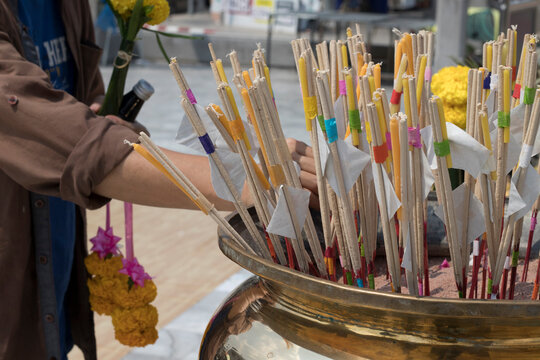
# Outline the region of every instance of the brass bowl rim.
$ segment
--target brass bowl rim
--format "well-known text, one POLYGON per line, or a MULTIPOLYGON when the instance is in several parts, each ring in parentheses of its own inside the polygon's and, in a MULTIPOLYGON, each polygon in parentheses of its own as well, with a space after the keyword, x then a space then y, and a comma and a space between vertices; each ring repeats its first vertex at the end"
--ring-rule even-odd
MULTIPOLYGON (((272 285, 276 285, 282 290, 306 294, 337 303, 344 303, 349 306, 360 306, 364 307, 385 308, 390 311, 447 316, 466 316, 515 318, 524 317, 540 317, 540 301, 528 300, 495 300, 423 297, 406 294, 401 294, 385 292, 342 284, 319 278, 279 265, 247 252, 234 243, 222 230, 218 227, 219 246, 224 255, 245 269, 257 275, 272 285)), ((235 219, 235 212, 226 218, 232 223, 235 219)))

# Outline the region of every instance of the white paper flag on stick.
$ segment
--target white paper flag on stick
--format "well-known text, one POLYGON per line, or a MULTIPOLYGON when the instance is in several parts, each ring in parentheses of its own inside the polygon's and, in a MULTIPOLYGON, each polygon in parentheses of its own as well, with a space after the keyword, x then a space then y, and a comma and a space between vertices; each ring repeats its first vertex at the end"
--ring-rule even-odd
MULTIPOLYGON (((362 151, 340 139, 339 138, 336 142, 338 150, 338 154, 341 164, 345 184, 345 188, 348 193, 358 178, 361 172, 370 161, 370 156, 362 151)), ((331 187, 338 196, 341 196, 339 192, 336 174, 334 169, 333 158, 329 156, 326 165, 325 174, 331 187)))
POLYGON ((343 103, 345 100, 343 95, 340 95, 336 101, 334 105, 334 115, 336 120, 336 124, 338 132, 338 135, 339 139, 344 139, 346 132, 346 127, 347 127, 345 119, 346 119, 344 111, 343 103))
MULTIPOLYGON (((243 188, 246 176, 241 160, 240 155, 226 150, 219 150, 221 151, 216 151, 231 179, 233 184, 236 189, 238 194, 242 193, 243 188)), ((212 184, 217 196, 228 201, 234 202, 234 198, 231 193, 228 186, 221 175, 218 168, 213 159, 209 155, 209 160, 211 172, 211 178, 212 184)))
MULTIPOLYGON (((388 214, 388 218, 392 218, 401 205, 401 203, 398 198, 396 194, 393 186, 386 172, 383 168, 382 175, 383 173, 383 179, 384 189, 386 197, 386 205, 388 214)), ((379 184, 379 174, 376 167, 378 165, 374 162, 372 162, 372 170, 375 186, 376 195, 380 208, 382 208, 382 195, 380 192, 378 184, 379 184)))
POLYGON ((401 267, 407 270, 408 271, 412 272, 412 259, 411 244, 410 240, 409 231, 404 231, 405 237, 405 246, 402 259, 401 267))
POLYGON ((317 124, 316 129, 317 127, 319 149, 320 157, 321 169, 325 169, 329 154, 329 149, 323 133, 321 129, 319 124, 317 124))
POLYGON ((517 187, 517 179, 518 173, 524 169, 519 167, 512 177, 509 201, 507 209, 505 213, 505 218, 515 213, 518 220, 525 215, 532 207, 533 204, 540 194, 540 176, 534 168, 529 164, 526 173, 521 192, 518 192, 517 187))
MULTIPOLYGON (((469 213, 467 233, 467 242, 471 242, 483 234, 486 230, 484 219, 484 216, 482 204, 478 198, 472 193, 471 193, 469 205, 469 213)), ((454 202, 454 209, 456 216, 456 220, 457 234, 461 234, 463 230, 463 216, 459 216, 462 212, 465 206, 465 195, 466 187, 464 182, 459 187, 452 191, 452 194, 454 202)), ((442 206, 438 206, 435 210, 435 214, 444 222, 444 214, 442 206)))
POLYGON ((283 192, 283 187, 286 186, 291 196, 292 204, 290 205, 294 208, 300 227, 303 227, 307 215, 309 202, 310 192, 303 189, 298 189, 284 185, 278 189, 278 201, 270 222, 266 230, 270 233, 290 238, 297 238, 294 229, 283 192))
POLYGON ((422 181, 422 192, 423 198, 421 199, 425 200, 428 196, 431 189, 435 181, 435 179, 432 171, 431 170, 430 165, 426 156, 422 150, 421 152, 422 168, 423 172, 422 181))
MULTIPOLYGON (((464 131, 454 124, 446 122, 447 131, 453 168, 464 169, 476 179, 484 167, 490 154, 489 150, 464 131)), ((427 156, 432 169, 436 169, 436 162, 433 144, 432 130, 431 126, 427 126, 421 129, 421 134, 427 149, 427 156)))

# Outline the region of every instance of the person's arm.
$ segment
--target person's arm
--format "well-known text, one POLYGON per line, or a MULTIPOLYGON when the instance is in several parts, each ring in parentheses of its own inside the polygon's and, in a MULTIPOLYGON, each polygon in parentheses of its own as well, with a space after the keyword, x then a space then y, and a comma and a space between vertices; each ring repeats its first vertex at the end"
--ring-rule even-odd
MULTIPOLYGON (((193 209, 197 208, 182 191, 177 188, 172 182, 139 154, 132 152, 112 171, 105 177, 103 181, 94 188, 94 192, 102 196, 144 205, 164 207, 193 209)), ((210 169, 207 157, 179 153, 169 150, 161 149, 171 160, 219 210, 233 210, 232 203, 219 198, 215 193, 210 180, 210 169)))

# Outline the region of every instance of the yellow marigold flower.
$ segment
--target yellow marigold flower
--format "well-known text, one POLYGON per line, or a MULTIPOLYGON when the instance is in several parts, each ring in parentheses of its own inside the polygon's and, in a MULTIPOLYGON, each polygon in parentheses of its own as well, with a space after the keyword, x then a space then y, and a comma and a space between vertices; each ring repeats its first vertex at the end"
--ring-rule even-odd
POLYGON ((116 331, 123 332, 128 332, 157 326, 158 320, 158 311, 153 305, 146 305, 141 307, 129 309, 117 307, 113 310, 111 315, 112 319, 112 323, 116 331))
POLYGON ((443 102, 443 106, 444 110, 445 120, 454 124, 458 126, 463 129, 467 128, 466 127, 466 105, 454 106, 448 104, 443 102))
POLYGON ((117 289, 122 288, 123 284, 127 284, 128 278, 126 275, 119 274, 113 277, 107 276, 95 276, 87 282, 90 294, 104 298, 114 300, 114 293, 117 289))
POLYGON ((463 66, 452 66, 443 68, 432 77, 431 89, 433 93, 441 98, 445 104, 452 105, 452 106, 463 105, 467 104, 467 92, 468 72, 470 68, 463 66))
MULTIPOLYGON (((151 25, 156 25, 164 21, 169 16, 170 8, 167 0, 143 0, 143 7, 153 6, 152 11, 147 15, 150 19, 147 23, 151 25)), ((136 0, 111 0, 111 4, 114 10, 125 20, 129 18, 136 3, 136 0)))
POLYGON ((123 265, 121 256, 113 256, 109 258, 101 259, 97 253, 94 252, 86 257, 84 261, 88 272, 93 275, 108 276, 114 276, 118 274, 118 271, 122 269, 123 265))
POLYGON ((133 346, 142 347, 147 345, 152 344, 157 340, 158 336, 157 330, 153 327, 149 327, 144 329, 128 332, 115 331, 115 338, 121 343, 125 345, 133 347, 133 346))
POLYGON ((114 309, 117 308, 116 304, 110 301, 110 299, 99 296, 90 293, 89 300, 91 307, 91 309, 95 312, 102 315, 110 315, 112 314, 114 309))
POLYGON ((168 1, 164 0, 144 0, 144 6, 153 6, 152 11, 147 15, 151 18, 147 23, 151 25, 156 25, 166 20, 169 15, 170 10, 169 6, 168 1))
POLYGON ((152 280, 145 280, 144 287, 132 285, 130 289, 127 279, 126 281, 122 281, 120 285, 113 290, 112 294, 112 298, 117 305, 124 308, 135 308, 143 306, 153 301, 157 295, 157 288, 152 280))

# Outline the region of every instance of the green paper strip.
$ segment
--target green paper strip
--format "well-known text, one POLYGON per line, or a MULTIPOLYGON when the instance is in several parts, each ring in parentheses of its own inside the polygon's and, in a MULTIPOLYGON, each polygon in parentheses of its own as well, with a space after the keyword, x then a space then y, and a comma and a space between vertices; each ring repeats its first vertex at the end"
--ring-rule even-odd
POLYGON ((371 289, 375 289, 374 275, 372 274, 368 274, 368 278, 369 288, 371 289))
POLYGON ((351 129, 361 130, 361 124, 359 112, 356 108, 355 110, 350 110, 348 111, 349 117, 349 124, 351 129))
POLYGON ((360 248, 361 250, 361 256, 364 257, 365 257, 365 251, 364 246, 362 243, 360 248))
POLYGON ((322 115, 318 115, 318 121, 321 128, 321 130, 325 132, 326 130, 324 122, 324 116, 322 115))
POLYGON ((510 126, 510 113, 505 113, 501 111, 499 111, 498 114, 498 127, 501 128, 506 128, 510 126))
POLYGON ((444 140, 441 142, 434 142, 434 148, 435 154, 439 157, 444 157, 450 154, 450 147, 449 142, 448 140, 444 140))
POLYGON ((534 101, 535 93, 535 88, 524 87, 524 94, 523 103, 526 105, 532 105, 534 101))
POLYGON ((347 271, 346 274, 347 281, 348 285, 352 285, 353 283, 352 279, 352 275, 350 271, 347 271))
POLYGON ((487 291, 488 295, 492 293, 492 287, 493 283, 492 279, 488 279, 487 287, 487 291))
POLYGON ((518 263, 518 261, 519 251, 515 251, 513 252, 512 261, 512 267, 517 267, 518 263))

